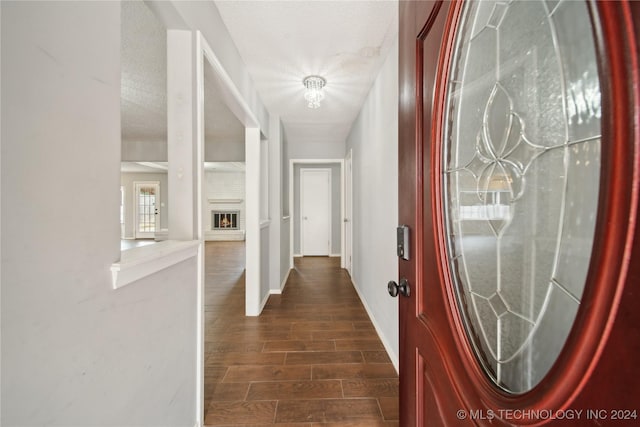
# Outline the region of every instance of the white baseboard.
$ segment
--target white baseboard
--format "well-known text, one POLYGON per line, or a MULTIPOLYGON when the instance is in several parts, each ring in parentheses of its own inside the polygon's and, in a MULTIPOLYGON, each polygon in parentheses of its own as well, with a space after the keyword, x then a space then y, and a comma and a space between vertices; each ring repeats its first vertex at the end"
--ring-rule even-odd
POLYGON ((260 315, 262 312, 269 298, 270 294, 270 292, 266 294, 262 301, 260 305, 260 307, 258 315, 260 315))
POLYGON ((283 293, 284 288, 289 277, 291 270, 291 269, 287 271, 287 273, 280 286, 280 289, 274 289, 270 290, 270 294, 274 294, 278 295, 283 293))
POLYGON ((399 359, 397 354, 395 354, 392 347, 388 342, 385 336, 381 333, 381 329, 378 324, 369 307, 365 299, 363 298, 359 288, 352 278, 351 281, 370 319, 373 324, 376 331, 381 340, 384 347, 397 373, 399 373, 399 359))
POLYGON ((341 257, 341 254, 337 253, 339 254, 330 254, 329 257, 341 257))
POLYGON ((285 286, 290 274, 291 270, 290 268, 287 272, 287 273, 281 284, 279 289, 272 289, 270 290, 270 294, 274 294, 277 295, 282 294, 285 286))
POLYGON ((303 257, 303 255, 301 254, 294 254, 293 257, 303 257))
POLYGON ((280 286, 280 292, 277 292, 281 294, 283 292, 291 272, 291 269, 289 269, 280 286))

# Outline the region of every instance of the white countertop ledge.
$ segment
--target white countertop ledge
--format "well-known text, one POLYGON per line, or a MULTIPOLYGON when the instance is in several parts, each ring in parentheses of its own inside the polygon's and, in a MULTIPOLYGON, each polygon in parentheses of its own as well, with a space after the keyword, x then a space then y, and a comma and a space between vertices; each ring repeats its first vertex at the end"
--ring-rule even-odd
POLYGON ((188 259, 197 255, 200 242, 199 240, 187 241, 167 240, 145 246, 128 249, 121 252, 120 261, 111 264, 112 280, 113 289, 117 289, 171 266, 188 259))

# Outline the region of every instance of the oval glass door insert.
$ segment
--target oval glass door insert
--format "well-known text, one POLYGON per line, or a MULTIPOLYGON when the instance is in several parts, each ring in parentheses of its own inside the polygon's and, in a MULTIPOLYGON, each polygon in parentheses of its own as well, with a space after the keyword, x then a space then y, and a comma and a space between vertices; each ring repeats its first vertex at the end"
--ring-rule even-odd
POLYGON ((444 218, 449 268, 469 339, 485 372, 499 387, 511 393, 523 393, 535 387, 549 371, 563 348, 580 306, 591 257, 599 195, 601 130, 600 86, 590 17, 585 3, 576 1, 481 1, 465 3, 462 10, 450 65, 444 120, 442 170, 444 218))

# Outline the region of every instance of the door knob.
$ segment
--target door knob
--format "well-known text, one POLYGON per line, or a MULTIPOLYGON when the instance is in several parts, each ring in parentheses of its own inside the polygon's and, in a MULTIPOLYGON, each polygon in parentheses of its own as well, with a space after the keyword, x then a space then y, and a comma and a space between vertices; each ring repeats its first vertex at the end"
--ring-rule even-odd
POLYGON ((388 292, 392 297, 396 297, 399 293, 400 294, 406 297, 410 297, 410 286, 407 280, 403 278, 398 285, 395 281, 388 281, 388 292))

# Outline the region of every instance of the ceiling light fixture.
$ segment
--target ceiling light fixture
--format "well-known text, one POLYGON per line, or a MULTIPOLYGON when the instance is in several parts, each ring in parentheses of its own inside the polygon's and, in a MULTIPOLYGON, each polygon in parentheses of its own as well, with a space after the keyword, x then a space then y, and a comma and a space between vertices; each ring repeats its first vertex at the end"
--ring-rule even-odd
POLYGON ((326 84, 326 80, 322 77, 316 75, 312 75, 304 78, 303 83, 306 89, 304 96, 308 103, 307 106, 313 109, 320 107, 320 103, 324 98, 323 88, 326 84))

